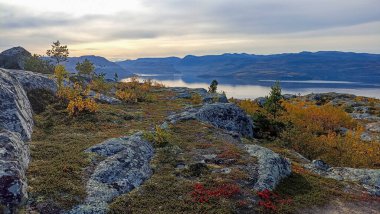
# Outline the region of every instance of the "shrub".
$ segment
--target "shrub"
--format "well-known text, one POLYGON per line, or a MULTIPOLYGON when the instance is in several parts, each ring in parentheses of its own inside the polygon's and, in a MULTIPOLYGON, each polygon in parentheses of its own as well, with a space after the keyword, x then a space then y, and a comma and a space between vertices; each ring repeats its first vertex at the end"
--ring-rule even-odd
POLYGON ((145 133, 145 137, 150 141, 155 143, 153 144, 157 147, 163 147, 169 143, 172 137, 170 133, 164 129, 163 129, 158 125, 156 125, 155 128, 155 132, 153 133, 145 133))
POLYGON ((220 184, 216 187, 212 188, 206 188, 203 184, 199 183, 197 183, 193 186, 193 190, 191 193, 192 198, 194 203, 207 203, 212 199, 226 198, 230 198, 240 193, 240 188, 238 185, 234 184, 226 183, 228 184, 220 184))
POLYGON ((45 89, 34 89, 27 92, 27 95, 32 107, 33 112, 37 114, 41 113, 45 111, 47 106, 57 101, 57 99, 53 92, 49 90, 45 89))
POLYGON ((113 84, 111 83, 106 82, 104 75, 100 75, 95 75, 91 82, 89 86, 91 90, 104 94, 108 94, 111 90, 113 88, 113 84))
POLYGON ((272 192, 266 189, 265 190, 257 192, 257 195, 260 199, 259 203, 257 204, 267 210, 274 211, 276 210, 278 205, 288 204, 292 203, 292 199, 284 199, 279 196, 279 195, 272 192))
POLYGON ((57 81, 58 86, 58 90, 60 90, 63 86, 64 81, 68 79, 68 77, 69 73, 68 73, 63 65, 57 65, 55 68, 54 72, 54 76, 57 81))
POLYGON ((202 104, 203 100, 201 95, 197 93, 193 93, 191 96, 191 100, 190 98, 191 103, 195 105, 199 105, 202 104))
POLYGON ((280 83, 277 81, 271 88, 270 94, 271 95, 267 96, 267 99, 264 105, 264 109, 270 114, 272 115, 275 120, 284 109, 284 108, 282 105, 282 100, 283 98, 281 94, 281 90, 280 83))
POLYGON ((40 55, 34 54, 25 61, 25 70, 41 73, 46 74, 53 74, 54 72, 54 65, 51 64, 50 61, 42 59, 40 55))

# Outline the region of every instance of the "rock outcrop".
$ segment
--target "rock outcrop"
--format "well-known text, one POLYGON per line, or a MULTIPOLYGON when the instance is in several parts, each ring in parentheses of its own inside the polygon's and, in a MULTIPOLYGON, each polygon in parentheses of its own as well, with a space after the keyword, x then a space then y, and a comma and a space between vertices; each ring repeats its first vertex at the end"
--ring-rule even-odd
POLYGON ((215 103, 213 104, 206 104, 199 108, 192 108, 179 114, 173 115, 168 117, 169 123, 175 123, 179 121, 195 119, 204 122, 206 122, 218 128, 225 129, 225 130, 235 132, 243 136, 248 137, 254 137, 253 127, 254 128, 252 120, 246 115, 244 111, 234 104, 232 103, 215 103))
POLYGON ((257 145, 245 145, 247 152, 252 156, 256 157, 258 161, 258 168, 256 173, 257 180, 254 184, 253 188, 256 190, 261 191, 266 189, 273 190, 281 180, 281 179, 285 178, 291 174, 291 165, 289 161, 271 150, 257 145))
POLYGON ((32 112, 30 104, 25 91, 22 86, 16 78, 1 70, 0 71, 0 202, 5 208, 4 213, 10 212, 27 197, 26 188, 26 180, 25 173, 29 160, 29 151, 27 141, 29 141, 31 137, 33 124, 32 112))
POLYGON ((55 80, 44 74, 37 73, 29 71, 21 70, 0 69, 4 72, 6 72, 10 75, 15 77, 22 85, 25 91, 29 91, 35 89, 46 89, 56 93, 57 90, 57 84, 55 80))
POLYGON ((311 164, 306 164, 305 167, 315 173, 325 177, 330 178, 341 181, 347 181, 356 182, 360 184, 367 189, 369 193, 374 194, 372 195, 380 196, 380 170, 376 169, 361 169, 345 167, 331 167, 325 163, 321 160, 313 160, 311 164))
POLYGON ((113 104, 111 105, 120 104, 123 103, 118 99, 113 97, 107 96, 106 95, 97 93, 93 91, 90 91, 88 95, 89 97, 93 98, 97 101, 102 103, 113 104))
POLYGON ((141 184, 152 175, 152 171, 150 167, 149 163, 153 155, 154 150, 151 144, 142 138, 142 133, 136 133, 136 134, 126 137, 110 139, 102 143, 89 148, 86 152, 94 154, 105 159, 98 163, 95 162, 96 167, 89 180, 86 187, 87 197, 84 204, 78 206, 69 212, 73 214, 102 213, 106 213, 108 209, 108 203, 121 194, 125 194, 141 184))
POLYGON ((198 94, 202 99, 203 103, 213 103, 216 102, 225 103, 229 102, 225 94, 219 93, 208 93, 206 89, 202 88, 194 88, 194 89, 183 87, 171 87, 164 90, 169 90, 175 92, 177 95, 173 98, 191 99, 193 95, 198 94))
POLYGON ((25 62, 27 59, 27 58, 31 57, 31 53, 21 47, 13 47, 0 53, 0 67, 4 68, 13 69, 24 69, 25 62))
POLYGON ((16 78, 1 70, 0 71, 0 129, 2 129, 18 133, 20 133, 22 140, 26 141, 30 140, 32 131, 33 124, 32 111, 30 104, 25 91, 22 86, 16 78))

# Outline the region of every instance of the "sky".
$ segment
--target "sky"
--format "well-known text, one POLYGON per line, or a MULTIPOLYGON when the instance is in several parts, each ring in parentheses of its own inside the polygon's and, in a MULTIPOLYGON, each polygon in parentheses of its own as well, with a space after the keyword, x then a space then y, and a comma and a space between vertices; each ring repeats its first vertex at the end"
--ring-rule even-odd
POLYGON ((0 0, 0 51, 16 46, 21 46, 33 53, 44 54, 53 41, 59 40, 69 48, 71 56, 92 55, 100 55, 112 60, 131 59, 146 57, 184 56, 189 54, 200 55, 231 53, 243 53, 266 54, 308 51, 331 50, 376 53, 380 53, 380 0, 63 0, 0 0))

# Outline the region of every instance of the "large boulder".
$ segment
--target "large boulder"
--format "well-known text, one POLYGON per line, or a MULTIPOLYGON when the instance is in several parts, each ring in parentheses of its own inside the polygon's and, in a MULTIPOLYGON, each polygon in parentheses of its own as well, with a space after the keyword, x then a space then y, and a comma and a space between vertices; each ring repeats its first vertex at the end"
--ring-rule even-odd
POLYGON ((18 133, 20 133, 23 141, 27 141, 30 140, 33 126, 32 109, 26 94, 22 86, 16 78, 1 70, 0 71, 0 130, 2 129, 18 133))
POLYGON ((30 56, 31 58, 31 53, 21 47, 13 47, 0 53, 0 67, 4 68, 13 69, 24 69, 25 62, 30 56))
POLYGON ((129 192, 133 189, 139 186, 152 175, 152 171, 150 167, 149 163, 153 155, 154 150, 151 144, 142 138, 142 133, 137 133, 128 137, 116 138, 110 139, 102 143, 89 148, 86 152, 99 156, 104 159, 98 163, 95 162, 96 167, 89 180, 86 187, 87 197, 84 204, 78 206, 69 212, 73 214, 107 213, 108 207, 108 203, 118 196, 129 192))
POLYGON ((252 156, 256 157, 258 162, 258 168, 256 173, 257 179, 253 187, 254 189, 259 191, 266 190, 272 190, 280 183, 281 179, 285 178, 291 174, 291 165, 289 161, 278 154, 269 149, 256 145, 245 145, 247 152, 252 156))
POLYGON ((244 111, 234 104, 232 103, 215 103, 213 104, 206 104, 199 108, 191 108, 186 111, 179 114, 173 115, 168 117, 169 123, 175 123, 179 121, 195 119, 204 122, 206 122, 218 128, 219 128, 238 133, 243 136, 248 137, 254 137, 253 127, 254 128, 251 118, 246 115, 244 111))
POLYGON ((14 76, 22 85, 24 89, 24 90, 29 91, 36 89, 46 89, 51 91, 55 93, 57 90, 57 84, 55 80, 44 74, 37 73, 29 71, 22 70, 18 70, 0 69, 0 71, 8 73, 10 75, 14 76))
POLYGON ((25 174, 29 161, 29 151, 28 144, 23 142, 19 133, 11 132, 3 129, 0 133, 0 203, 6 207, 11 212, 13 208, 19 204, 26 198, 27 194, 27 189, 26 178, 25 174))
POLYGON ((362 185, 370 193, 377 196, 380 196, 380 169, 361 169, 345 167, 331 167, 325 163, 321 160, 313 160, 312 163, 304 165, 304 167, 319 175, 341 181, 345 181, 356 182, 362 185))

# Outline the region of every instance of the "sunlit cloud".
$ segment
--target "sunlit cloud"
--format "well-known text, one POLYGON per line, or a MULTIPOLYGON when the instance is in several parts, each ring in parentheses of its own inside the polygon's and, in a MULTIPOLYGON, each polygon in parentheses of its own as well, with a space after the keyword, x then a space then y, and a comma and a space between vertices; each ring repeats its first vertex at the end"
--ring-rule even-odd
POLYGON ((64 44, 68 44, 72 55, 96 54, 115 59, 157 56, 183 56, 189 54, 218 54, 226 52, 243 52, 263 54, 287 52, 332 50, 380 53, 380 14, 377 10, 379 4, 378 0, 322 0, 318 1, 306 0, 257 0, 253 1, 239 0, 163 0, 159 1, 137 0, 120 1, 116 0, 85 0, 77 1, 39 0, 35 1, 21 0, 0 0, 0 50, 20 45, 35 53, 43 54, 51 42, 58 39, 64 44))

